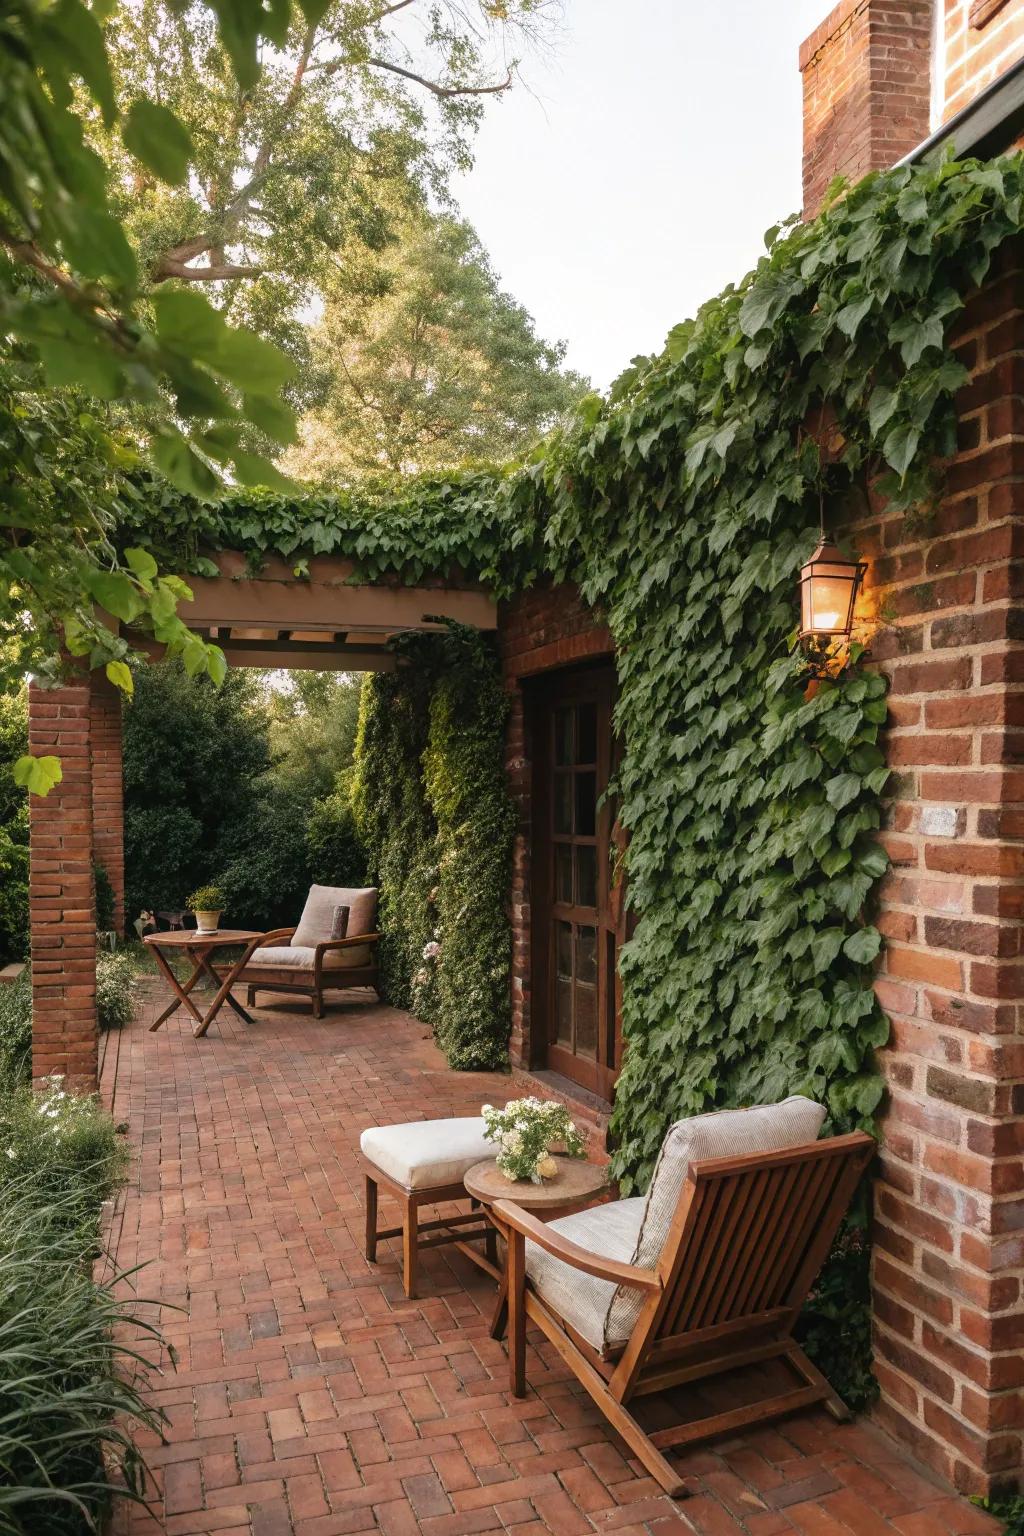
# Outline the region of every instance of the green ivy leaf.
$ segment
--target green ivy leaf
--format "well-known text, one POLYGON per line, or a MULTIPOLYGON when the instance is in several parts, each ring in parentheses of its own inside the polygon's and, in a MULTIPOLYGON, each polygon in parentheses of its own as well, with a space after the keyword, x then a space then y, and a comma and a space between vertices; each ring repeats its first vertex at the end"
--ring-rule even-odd
POLYGON ((123 661, 114 660, 107 662, 105 668, 105 673, 109 681, 123 692, 130 697, 134 692, 134 680, 130 669, 123 661))
POLYGON ((849 937, 843 945, 843 951, 850 960, 858 964, 867 964, 875 959, 881 947, 881 936, 875 927, 867 926, 849 937))
POLYGON ((62 767, 58 757, 50 755, 35 756, 25 754, 16 759, 12 770, 15 783, 40 797, 45 797, 58 784, 62 782, 62 767))

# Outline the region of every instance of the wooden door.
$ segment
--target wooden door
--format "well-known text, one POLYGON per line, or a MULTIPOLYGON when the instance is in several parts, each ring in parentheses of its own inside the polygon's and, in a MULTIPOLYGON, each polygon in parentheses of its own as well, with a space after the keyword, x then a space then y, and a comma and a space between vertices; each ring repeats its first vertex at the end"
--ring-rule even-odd
POLYGON ((542 1043, 544 1061, 537 1060, 609 1100, 622 1057, 616 958, 620 938, 621 892, 614 891, 611 846, 613 810, 603 799, 612 769, 614 750, 612 719, 615 679, 611 666, 556 674, 542 683, 536 696, 535 731, 532 992, 536 1013, 534 1040, 542 1043))

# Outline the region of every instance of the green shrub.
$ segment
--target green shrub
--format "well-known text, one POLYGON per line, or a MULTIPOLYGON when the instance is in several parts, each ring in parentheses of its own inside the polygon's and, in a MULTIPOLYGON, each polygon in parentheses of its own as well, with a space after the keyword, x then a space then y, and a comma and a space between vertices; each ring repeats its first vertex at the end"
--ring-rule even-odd
POLYGON ((366 854, 359 836, 351 800, 351 789, 346 776, 332 793, 313 802, 306 824, 305 837, 307 859, 311 881, 324 884, 355 887, 362 886, 366 880, 366 854))
POLYGON ((29 837, 28 799, 25 790, 13 781, 13 763, 28 748, 27 694, 23 687, 17 693, 0 695, 0 965, 26 957, 28 945, 28 897, 29 837))
POLYGON ((989 1497, 973 1497, 971 1502, 1004 1523, 1006 1536, 1024 1536, 1024 1496, 1016 1491, 1005 1494, 996 1494, 989 1497))
POLYGON ((97 985, 97 1008, 99 1029, 104 1030, 124 1027, 131 1021, 134 1004, 134 987, 137 971, 133 957, 126 950, 112 952, 100 950, 97 955, 96 973, 97 985))
POLYGON ((99 932, 108 932, 114 928, 115 904, 114 890, 109 876, 104 866, 97 862, 94 866, 96 925, 99 932))
POLYGON ((155 1430, 162 1418, 140 1397, 141 1371, 147 1362, 135 1348, 113 1341, 128 1329, 156 1336, 114 1292, 124 1276, 97 1285, 86 1261, 93 1238, 89 1227, 68 1220, 68 1203, 40 1203, 40 1186, 31 1175, 5 1189, 0 1204, 0 1532, 7 1536, 79 1536, 100 1526, 118 1491, 138 1500, 144 1491, 145 1466, 127 1431, 131 1419, 155 1430), (117 1484, 110 1484, 103 1453, 121 1469, 117 1484))
POLYGON ((865 1220, 860 1212, 848 1217, 816 1281, 799 1320, 797 1332, 806 1351, 854 1412, 866 1410, 878 1396, 878 1383, 872 1372, 870 1263, 871 1249, 865 1220))
POLYGON ((113 1120, 101 1107, 96 1097, 76 1095, 65 1090, 61 1078, 54 1077, 37 1093, 26 1083, 0 1096, 0 1204, 15 1190, 31 1190, 39 1204, 52 1206, 69 1226, 78 1226, 96 1215, 103 1201, 110 1197, 124 1176, 128 1158, 127 1147, 116 1131, 113 1120))
POLYGON ((0 1097, 30 1077, 31 1067, 32 1003, 30 974, 27 967, 15 982, 0 985, 0 1097))

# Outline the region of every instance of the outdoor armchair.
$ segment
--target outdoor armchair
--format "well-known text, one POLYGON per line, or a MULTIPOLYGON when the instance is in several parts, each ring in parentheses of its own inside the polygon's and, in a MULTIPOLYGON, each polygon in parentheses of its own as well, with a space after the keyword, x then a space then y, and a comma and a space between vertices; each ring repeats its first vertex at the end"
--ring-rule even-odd
POLYGON ((237 980, 247 985, 247 1003, 257 1007, 257 991, 297 993, 311 998, 314 1017, 321 1018, 325 992, 366 986, 378 990, 376 912, 378 891, 374 888, 340 888, 313 884, 298 924, 293 928, 281 928, 263 935, 237 980))
POLYGON ((792 1336, 796 1320, 875 1147, 863 1132, 815 1142, 826 1111, 799 1096, 777 1105, 702 1116, 673 1125, 665 1139, 647 1196, 612 1202, 545 1224, 509 1200, 497 1202, 492 1212, 508 1236, 509 1361, 512 1392, 524 1396, 526 1324, 533 1321, 549 1339, 610 1422, 665 1490, 679 1497, 684 1483, 662 1452, 822 1401, 837 1419, 849 1417, 844 1405, 792 1336), (692 1386, 742 1367, 759 1367, 754 1384, 768 1387, 750 1400, 748 1379, 729 1395, 692 1386), (658 1393, 659 1426, 649 1432, 629 1407, 634 1398, 658 1393))

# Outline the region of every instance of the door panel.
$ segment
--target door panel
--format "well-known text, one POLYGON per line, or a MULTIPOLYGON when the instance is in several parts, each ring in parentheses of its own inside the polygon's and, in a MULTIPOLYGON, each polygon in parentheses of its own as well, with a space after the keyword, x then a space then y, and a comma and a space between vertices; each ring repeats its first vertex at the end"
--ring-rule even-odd
POLYGON ((599 804, 609 782, 614 750, 611 715, 614 695, 614 669, 606 667, 557 674, 544 680, 535 693, 534 725, 533 998, 536 1017, 534 1039, 543 1043, 536 1064, 552 1067, 603 1097, 610 1099, 621 1056, 616 957, 620 939, 621 893, 613 893, 610 855, 612 816, 609 806, 599 804))

